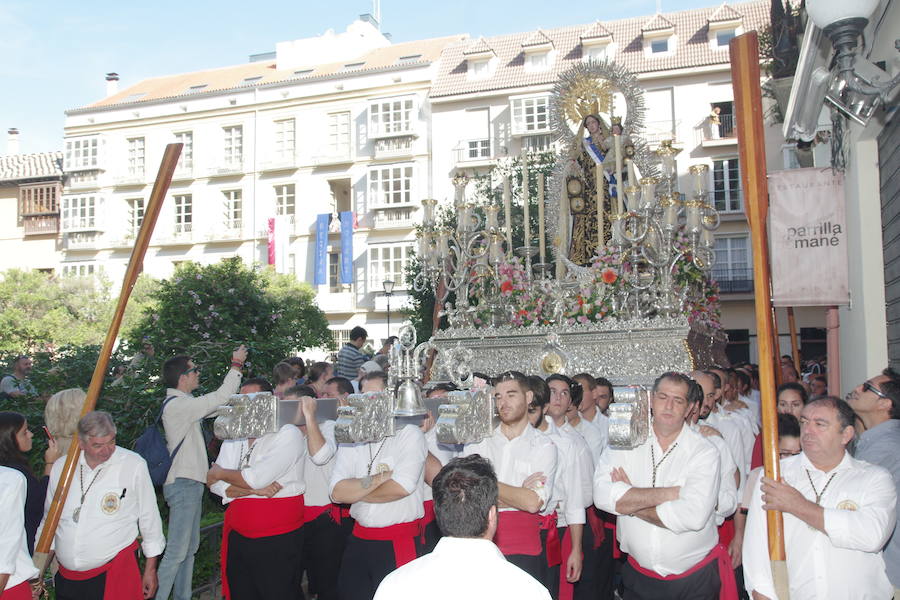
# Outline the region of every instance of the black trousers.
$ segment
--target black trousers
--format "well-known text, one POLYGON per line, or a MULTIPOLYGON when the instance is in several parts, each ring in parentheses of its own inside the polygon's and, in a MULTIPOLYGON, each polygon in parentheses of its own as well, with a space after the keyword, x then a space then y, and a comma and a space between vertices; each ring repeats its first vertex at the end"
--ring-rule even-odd
MULTIPOLYGON (((348 538, 341 563, 338 581, 338 600, 372 600, 379 585, 386 576, 397 568, 392 541, 366 540, 352 535, 348 538)), ((415 543, 417 550, 419 546, 417 537, 415 543)))
MULTIPOLYGON (((574 600, 597 600, 599 585, 607 574, 601 572, 601 563, 599 553, 600 548, 594 549, 594 534, 589 523, 585 523, 583 530, 582 544, 583 560, 582 574, 578 582, 574 584, 573 594, 574 600)), ((609 584, 611 586, 613 572, 609 571, 609 584)), ((587 510, 595 510, 592 506, 587 510)))
POLYGON ((334 522, 329 513, 325 512, 314 520, 304 524, 304 537, 303 560, 304 568, 307 574, 310 595, 317 595, 318 600, 336 600, 338 596, 337 586, 341 560, 346 542, 346 535, 340 524, 334 522))
POLYGON ((442 536, 442 534, 436 520, 432 520, 424 529, 424 544, 421 544, 419 554, 421 556, 425 554, 431 553, 442 536))
POLYGON ((627 561, 622 570, 622 577, 625 589, 624 600, 718 600, 721 586, 717 561, 713 561, 695 573, 684 578, 664 581, 643 575, 636 571, 627 561))
POLYGON ((294 531, 279 535, 257 538, 248 538, 234 531, 230 532, 228 541, 229 545, 226 568, 232 600, 304 600, 304 595, 301 588, 301 566, 304 544, 304 529, 300 528, 294 531))
POLYGON ((614 585, 617 562, 613 555, 613 550, 615 546, 615 530, 609 528, 605 528, 605 536, 598 548, 594 551, 597 563, 597 578, 595 586, 596 595, 592 597, 601 600, 613 600, 614 596, 614 585))
POLYGON ((102 600, 104 596, 106 577, 105 573, 93 578, 80 581, 65 579, 58 571, 54 579, 55 596, 57 600, 102 600))

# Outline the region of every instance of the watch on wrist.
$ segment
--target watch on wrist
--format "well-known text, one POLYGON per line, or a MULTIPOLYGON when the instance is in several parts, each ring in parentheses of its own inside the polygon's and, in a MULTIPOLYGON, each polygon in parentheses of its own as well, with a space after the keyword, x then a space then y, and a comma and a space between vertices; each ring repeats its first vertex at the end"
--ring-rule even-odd
POLYGON ((360 479, 361 486, 363 489, 367 489, 371 487, 372 482, 373 478, 370 474, 360 479))

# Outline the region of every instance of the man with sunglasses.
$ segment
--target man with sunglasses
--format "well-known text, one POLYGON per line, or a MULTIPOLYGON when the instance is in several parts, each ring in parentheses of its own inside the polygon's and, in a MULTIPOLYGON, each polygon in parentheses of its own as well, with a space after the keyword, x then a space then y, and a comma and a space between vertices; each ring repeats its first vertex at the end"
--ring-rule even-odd
POLYGON ((167 388, 166 399, 162 411, 162 420, 169 452, 175 454, 163 490, 165 499, 170 509, 168 525, 168 545, 158 571, 159 583, 158 600, 166 600, 172 592, 176 600, 190 600, 191 596, 194 557, 199 545, 199 529, 202 497, 204 492, 209 464, 205 442, 200 423, 203 418, 237 392, 241 381, 241 369, 247 357, 247 348, 243 344, 232 353, 230 367, 220 387, 211 393, 195 397, 193 393, 199 385, 200 369, 189 356, 181 355, 170 358, 163 364, 162 379, 167 388))
MULTIPOLYGON (((890 472, 899 498, 900 496, 900 374, 889 368, 878 375, 862 383, 847 395, 847 401, 865 428, 859 437, 854 458, 884 467, 890 472)), ((888 577, 895 589, 895 597, 900 597, 900 532, 896 527, 883 552, 888 577)))

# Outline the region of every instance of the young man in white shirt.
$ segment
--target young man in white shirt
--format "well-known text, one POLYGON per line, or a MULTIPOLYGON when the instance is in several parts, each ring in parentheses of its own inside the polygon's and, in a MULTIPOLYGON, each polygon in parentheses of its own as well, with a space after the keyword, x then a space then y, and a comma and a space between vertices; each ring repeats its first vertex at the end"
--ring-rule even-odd
POLYGON ((498 484, 491 464, 483 458, 474 456, 452 459, 433 479, 436 519, 444 535, 433 552, 417 559, 388 575, 379 587, 374 600, 417 600, 426 596, 430 600, 445 600, 514 598, 518 600, 551 600, 548 591, 531 576, 507 561, 492 542, 497 526, 498 484))
MULTIPOLYGON (((270 433, 256 439, 230 440, 223 443, 215 462, 208 471, 207 482, 212 492, 220 496, 226 508, 221 550, 222 581, 223 593, 227 599, 253 600, 302 598, 300 566, 302 562, 305 478, 305 468, 308 445, 304 435, 295 424, 285 424, 278 432, 270 433)), ((315 401, 301 403, 302 411, 308 422, 315 422, 315 401)), ((253 393, 243 387, 242 393, 253 393)))
POLYGON ((896 518, 896 493, 891 476, 884 468, 851 458, 845 447, 853 439, 855 414, 843 399, 825 397, 809 402, 803 409, 800 421, 802 453, 781 460, 781 482, 761 477, 761 486, 754 491, 747 520, 743 550, 744 573, 746 589, 757 600, 776 599, 768 552, 766 510, 783 511, 788 578, 792 600, 856 600, 893 597, 894 589, 887 576, 881 549, 893 531, 896 518))
POLYGON ((499 481, 499 510, 497 533, 494 541, 508 559, 540 581, 546 581, 547 562, 541 538, 541 531, 555 526, 550 515, 541 515, 553 495, 558 459, 557 449, 551 440, 532 427, 529 421, 528 408, 534 398, 527 377, 519 372, 512 371, 501 374, 494 382, 495 399, 500 423, 491 436, 479 442, 465 445, 463 451, 464 456, 477 454, 491 461, 499 481))
POLYGON ((159 566, 158 600, 168 600, 171 592, 175 600, 191 600, 194 557, 199 545, 199 531, 205 480, 209 462, 200 420, 238 391, 241 380, 241 368, 247 356, 247 348, 242 345, 232 353, 230 367, 220 387, 211 393, 196 397, 191 394, 199 387, 200 369, 189 356, 174 356, 163 363, 162 378, 167 388, 166 395, 167 401, 162 410, 162 421, 169 453, 177 451, 163 487, 163 494, 169 509, 167 550, 159 566))
MULTIPOLYGON (((157 591, 157 563, 165 544, 156 496, 146 463, 138 454, 115 445, 116 428, 109 413, 94 411, 80 418, 77 429, 82 449, 75 472, 73 484, 62 511, 53 544, 60 567, 55 579, 56 598, 60 600, 79 600, 106 597, 127 600, 151 599, 157 591), (139 571, 136 555, 139 534, 141 539, 140 547, 146 559, 143 575, 139 571)), ((56 461, 50 474, 45 504, 45 519, 53 500, 65 461, 56 461)))
POLYGON ((0 596, 5 600, 32 600, 32 592, 29 580, 38 576, 38 571, 34 566, 27 547, 24 514, 26 495, 26 479, 18 470, 0 466, 0 596))
POLYGON ((418 425, 397 423, 395 435, 372 443, 339 444, 330 484, 332 501, 351 505, 350 514, 355 523, 343 554, 339 576, 338 595, 343 600, 370 600, 384 577, 398 567, 416 558, 421 519, 424 515, 423 504, 424 469, 427 452, 424 435, 418 425))
POLYGON ((684 422, 693 405, 689 391, 690 380, 681 373, 669 372, 660 376, 654 383, 651 400, 653 419, 647 442, 631 450, 609 450, 603 454, 595 472, 594 495, 597 507, 618 515, 618 537, 623 551, 631 555, 621 574, 627 598, 684 598, 717 600, 724 588, 735 591, 734 576, 726 549, 719 544, 715 520, 720 478, 720 458, 716 447, 684 422))

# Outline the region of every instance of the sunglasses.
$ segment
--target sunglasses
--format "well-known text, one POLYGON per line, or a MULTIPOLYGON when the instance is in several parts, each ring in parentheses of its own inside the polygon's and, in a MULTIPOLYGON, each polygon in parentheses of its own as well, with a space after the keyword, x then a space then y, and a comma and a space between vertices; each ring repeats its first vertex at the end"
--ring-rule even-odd
POLYGON ((197 366, 196 366, 187 370, 182 374, 184 375, 188 375, 192 373, 199 373, 201 369, 197 366))
POLYGON ((884 399, 888 398, 884 393, 874 386, 875 385, 868 381, 863 384, 863 391, 869 391, 875 394, 879 397, 884 399))

